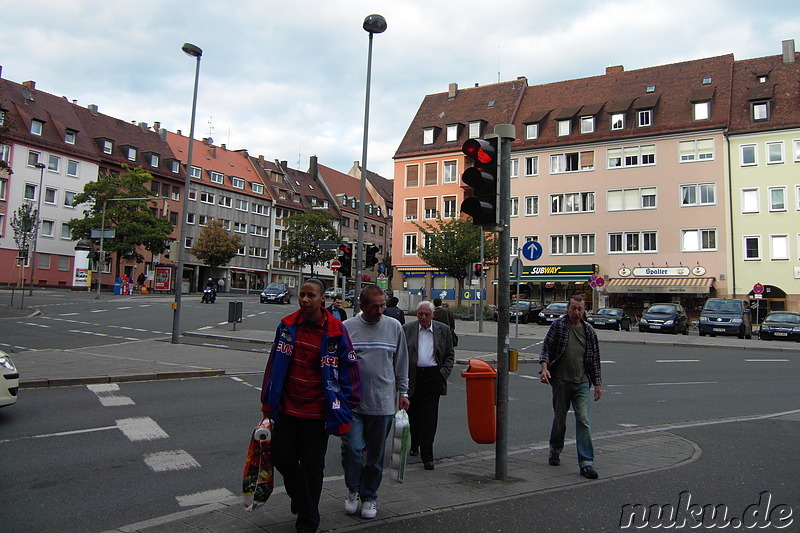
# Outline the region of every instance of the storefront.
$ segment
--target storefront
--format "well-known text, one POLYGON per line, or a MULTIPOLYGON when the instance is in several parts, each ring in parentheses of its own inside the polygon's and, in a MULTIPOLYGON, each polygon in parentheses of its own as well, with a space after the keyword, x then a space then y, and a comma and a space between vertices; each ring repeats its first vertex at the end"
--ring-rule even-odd
POLYGON ((266 286, 266 282, 269 272, 265 270, 252 269, 230 268, 230 280, 225 280, 225 290, 230 292, 239 293, 243 292, 248 293, 261 291, 266 286))
MULTIPOLYGON (((586 298, 588 308, 593 308, 594 292, 589 283, 590 277, 598 272, 598 264, 584 264, 582 265, 539 265, 523 266, 519 281, 519 299, 528 299, 546 305, 554 301, 567 301, 572 295, 581 294, 586 298)), ((512 299, 517 296, 517 279, 513 274, 510 278, 510 287, 512 299)))
POLYGON ((643 268, 630 270, 627 277, 613 278, 609 279, 604 288, 609 295, 609 306, 621 308, 630 314, 639 315, 652 304, 673 302, 681 304, 686 310, 690 317, 697 317, 705 301, 714 295, 714 278, 693 276, 687 267, 667 268, 643 268))

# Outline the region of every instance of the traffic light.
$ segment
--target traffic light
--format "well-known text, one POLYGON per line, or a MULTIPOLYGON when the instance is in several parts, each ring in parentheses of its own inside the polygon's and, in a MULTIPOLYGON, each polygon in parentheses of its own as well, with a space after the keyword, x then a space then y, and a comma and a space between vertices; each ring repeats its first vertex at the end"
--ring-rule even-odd
POLYGON ((170 241, 167 248, 164 250, 163 255, 164 259, 170 259, 173 261, 177 261, 178 253, 178 241, 170 241))
POLYGON ((482 263, 474 263, 474 275, 475 277, 480 279, 482 277, 483 273, 483 267, 482 263))
POLYGON ((497 227, 499 223, 498 209, 499 205, 498 152, 498 137, 488 139, 469 139, 462 146, 463 153, 473 162, 473 166, 466 169, 461 178, 465 184, 472 188, 472 196, 464 199, 461 205, 461 211, 472 217, 474 225, 485 227, 497 227))
POLYGON ((365 250, 366 254, 365 263, 366 268, 370 268, 378 263, 378 259, 377 259, 376 255, 380 250, 378 246, 374 245, 368 245, 365 250))
POLYGON ((338 272, 345 277, 350 277, 352 269, 352 246, 348 244, 341 244, 339 248, 338 258, 341 264, 338 272))

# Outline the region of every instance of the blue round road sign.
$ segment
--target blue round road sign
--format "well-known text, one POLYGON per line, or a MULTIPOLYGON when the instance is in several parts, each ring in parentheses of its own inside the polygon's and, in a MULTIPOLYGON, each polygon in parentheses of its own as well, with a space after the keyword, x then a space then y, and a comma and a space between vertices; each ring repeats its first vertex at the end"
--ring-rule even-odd
POLYGON ((528 260, 533 261, 538 260, 542 256, 543 250, 542 246, 539 242, 535 241, 527 241, 523 246, 521 252, 524 258, 528 260))
POLYGON ((753 292, 756 294, 762 294, 764 291, 764 286, 760 283, 756 283, 753 287, 753 292))

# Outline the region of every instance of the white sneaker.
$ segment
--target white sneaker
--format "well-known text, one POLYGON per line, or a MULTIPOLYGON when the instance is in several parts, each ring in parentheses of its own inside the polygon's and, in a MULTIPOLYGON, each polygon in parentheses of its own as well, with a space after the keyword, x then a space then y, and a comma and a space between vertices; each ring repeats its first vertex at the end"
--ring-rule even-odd
POLYGON ((377 511, 377 506, 375 501, 365 501, 362 507, 361 514, 362 518, 367 519, 371 519, 376 517, 377 511))
POLYGON ((355 492, 350 492, 345 501, 345 512, 348 514, 355 514, 358 510, 360 503, 360 498, 359 494, 355 492))

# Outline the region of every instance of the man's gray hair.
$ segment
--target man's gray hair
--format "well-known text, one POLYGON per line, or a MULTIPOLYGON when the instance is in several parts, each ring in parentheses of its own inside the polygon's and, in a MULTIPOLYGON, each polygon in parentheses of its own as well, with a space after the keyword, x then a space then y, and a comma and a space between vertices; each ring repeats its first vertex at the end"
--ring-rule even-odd
POLYGON ((430 301, 424 300, 419 303, 416 308, 416 312, 418 313, 421 308, 425 306, 429 308, 431 313, 435 313, 435 308, 432 302, 430 301))

